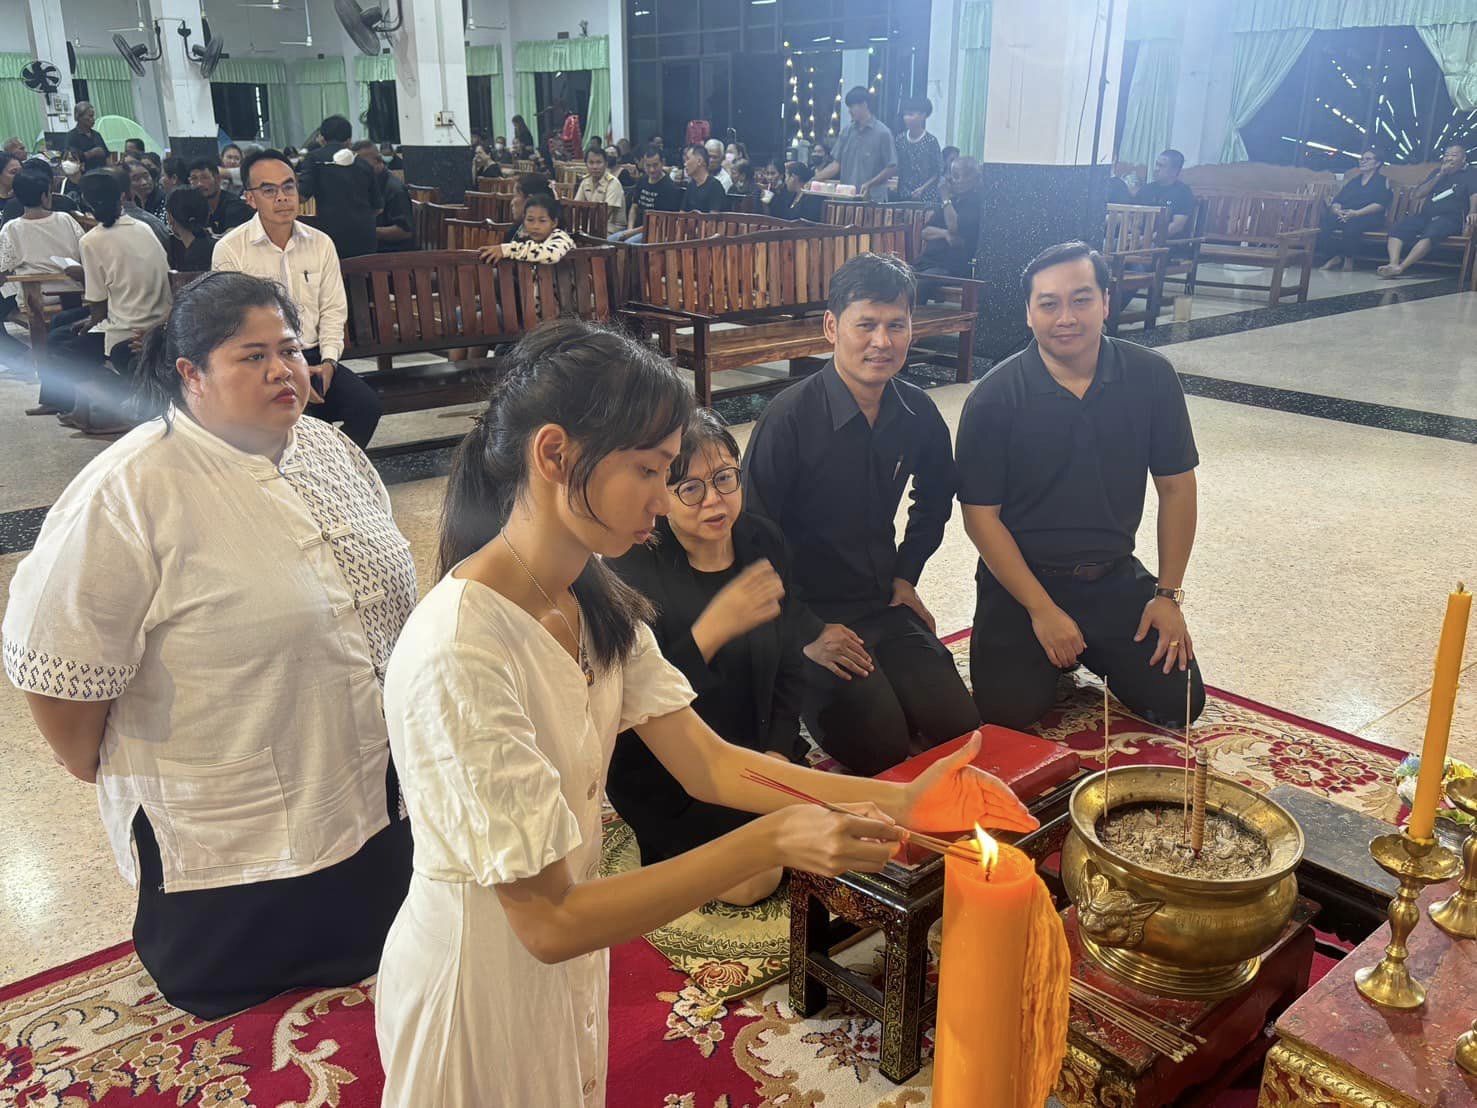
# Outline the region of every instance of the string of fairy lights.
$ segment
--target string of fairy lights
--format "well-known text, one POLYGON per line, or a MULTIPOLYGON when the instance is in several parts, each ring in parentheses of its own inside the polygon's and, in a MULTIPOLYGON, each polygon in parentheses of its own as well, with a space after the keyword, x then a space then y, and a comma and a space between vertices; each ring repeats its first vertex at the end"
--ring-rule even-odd
MULTIPOLYGON (((813 63, 822 49, 801 50, 785 40, 783 47, 786 54, 785 61, 789 98, 781 104, 780 114, 787 130, 793 126, 793 141, 808 140, 813 143, 820 137, 840 130, 845 92, 845 73, 839 74, 828 112, 825 91, 821 90, 821 113, 817 116, 816 67, 813 63)), ((876 47, 868 47, 868 69, 872 77, 867 89, 874 97, 883 80, 882 62, 877 58, 876 47)), ((815 40, 817 44, 830 41, 831 35, 815 40)), ((824 50, 834 57, 837 52, 831 47, 824 50)))
POLYGON ((1320 136, 1327 141, 1284 134, 1280 138, 1312 153, 1331 158, 1342 156, 1357 161, 1361 150, 1371 145, 1383 148, 1389 161, 1397 162, 1425 158, 1439 158, 1446 145, 1457 142, 1470 148, 1477 140, 1477 112, 1450 112, 1431 146, 1422 150, 1422 113, 1417 101, 1417 83, 1413 67, 1397 57, 1384 62, 1376 75, 1375 66, 1329 55, 1325 56, 1336 77, 1325 86, 1326 94, 1314 95, 1314 103, 1336 126, 1320 136), (1376 94, 1373 113, 1367 118, 1370 91, 1376 94))

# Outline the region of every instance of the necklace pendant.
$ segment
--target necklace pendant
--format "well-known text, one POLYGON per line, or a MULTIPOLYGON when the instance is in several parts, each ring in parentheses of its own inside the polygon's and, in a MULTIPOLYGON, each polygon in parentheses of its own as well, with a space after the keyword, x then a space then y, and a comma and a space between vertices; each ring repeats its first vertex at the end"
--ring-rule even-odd
POLYGON ((588 687, 593 686, 594 680, 594 672, 586 666, 583 669, 585 680, 588 687))

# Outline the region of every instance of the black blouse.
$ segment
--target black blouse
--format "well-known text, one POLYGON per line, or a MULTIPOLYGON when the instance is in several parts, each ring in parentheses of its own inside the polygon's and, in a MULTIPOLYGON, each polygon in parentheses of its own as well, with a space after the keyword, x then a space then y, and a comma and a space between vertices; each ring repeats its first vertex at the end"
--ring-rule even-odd
POLYGON ((1387 210, 1393 198, 1392 190, 1388 180, 1382 173, 1376 172, 1367 182, 1363 181, 1361 175, 1357 173, 1350 176, 1335 198, 1335 202, 1349 210, 1358 210, 1370 204, 1379 204, 1387 210))

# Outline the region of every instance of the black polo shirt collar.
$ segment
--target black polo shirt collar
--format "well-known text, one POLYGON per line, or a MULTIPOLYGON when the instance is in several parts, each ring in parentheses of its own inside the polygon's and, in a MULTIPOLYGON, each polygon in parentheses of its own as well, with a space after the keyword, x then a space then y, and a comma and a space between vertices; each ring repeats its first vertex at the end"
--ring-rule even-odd
MULTIPOLYGON (((1022 355, 1026 370, 1025 383, 1029 391, 1040 394, 1052 394, 1059 393, 1075 401, 1079 398, 1054 378, 1044 363, 1037 341, 1033 338, 1022 355)), ((1120 355, 1111 337, 1101 336, 1097 363, 1092 381, 1083 397, 1084 401, 1100 387, 1114 383, 1121 378, 1120 355)))
MULTIPOLYGON (((835 368, 833 359, 828 361, 821 373, 833 430, 839 430, 854 418, 863 415, 855 398, 835 368)), ((877 422, 873 429, 879 428, 890 422, 892 415, 898 405, 909 417, 916 414, 896 386, 895 380, 890 380, 883 392, 877 422)), ((1042 371, 1046 372, 1043 362, 1042 371)))

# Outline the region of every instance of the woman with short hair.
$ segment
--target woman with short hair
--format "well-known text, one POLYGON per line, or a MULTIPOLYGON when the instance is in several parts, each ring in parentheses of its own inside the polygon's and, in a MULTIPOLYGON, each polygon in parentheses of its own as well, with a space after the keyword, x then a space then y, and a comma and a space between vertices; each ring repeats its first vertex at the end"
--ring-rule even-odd
POLYGON ((51 508, 33 550, 16 569, 3 624, 4 665, 61 765, 96 788, 103 821, 120 871, 139 890, 133 937, 141 961, 168 1002, 204 1019, 219 1018, 294 987, 347 985, 372 973, 410 877, 410 828, 400 818, 381 700, 382 679, 392 646, 416 598, 414 566, 383 485, 363 453, 332 426, 302 415, 311 390, 294 306, 276 283, 226 271, 205 275, 181 291, 167 322, 146 336, 139 366, 164 411, 95 457, 51 508))

